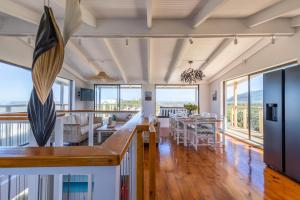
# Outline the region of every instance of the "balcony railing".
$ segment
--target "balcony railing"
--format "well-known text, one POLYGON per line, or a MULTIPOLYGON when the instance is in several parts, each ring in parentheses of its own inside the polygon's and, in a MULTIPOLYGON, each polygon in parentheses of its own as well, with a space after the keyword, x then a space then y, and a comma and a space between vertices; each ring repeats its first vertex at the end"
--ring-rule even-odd
POLYGON ((164 118, 169 118, 170 116, 170 114, 175 114, 179 112, 187 112, 187 110, 185 108, 181 107, 166 107, 160 106, 159 117, 164 118))
POLYGON ((114 199, 144 200, 144 150, 143 131, 150 131, 150 138, 148 162, 149 164, 149 194, 150 199, 155 199, 155 160, 156 148, 155 139, 156 137, 155 128, 139 113, 132 118, 102 144, 98 146, 71 146, 63 147, 61 140, 63 138, 62 123, 57 126, 55 131, 53 147, 28 147, 0 148, 0 199, 6 200, 11 199, 37 199, 44 200, 53 199, 57 200, 64 199, 114 199))
POLYGON ((262 106, 254 105, 256 106, 251 106, 250 125, 249 123, 249 115, 248 106, 244 105, 236 105, 238 106, 231 105, 227 105, 227 128, 230 129, 240 132, 244 133, 244 134, 248 135, 248 133, 249 125, 252 135, 252 136, 261 138, 262 140, 263 134, 263 108, 262 106))

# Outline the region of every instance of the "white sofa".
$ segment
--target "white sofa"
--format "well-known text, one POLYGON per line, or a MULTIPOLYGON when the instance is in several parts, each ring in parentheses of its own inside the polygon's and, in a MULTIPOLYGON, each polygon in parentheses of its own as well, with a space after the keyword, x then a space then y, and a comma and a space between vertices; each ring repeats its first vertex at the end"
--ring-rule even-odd
MULTIPOLYGON (((77 114, 72 114, 64 118, 64 142, 67 143, 80 143, 87 139, 88 137, 88 121, 89 123, 88 117, 88 113, 75 113, 77 114)), ((103 122, 101 117, 94 117, 94 122, 93 126, 94 130, 101 126, 103 122)))

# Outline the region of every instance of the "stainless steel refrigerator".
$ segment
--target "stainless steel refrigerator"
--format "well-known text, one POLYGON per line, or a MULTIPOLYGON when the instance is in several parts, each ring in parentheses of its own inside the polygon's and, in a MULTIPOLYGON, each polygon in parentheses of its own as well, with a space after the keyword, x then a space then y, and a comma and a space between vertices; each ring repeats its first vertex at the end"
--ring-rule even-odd
POLYGON ((300 181, 300 67, 297 66, 264 74, 264 162, 270 167, 285 174, 293 179, 300 181))

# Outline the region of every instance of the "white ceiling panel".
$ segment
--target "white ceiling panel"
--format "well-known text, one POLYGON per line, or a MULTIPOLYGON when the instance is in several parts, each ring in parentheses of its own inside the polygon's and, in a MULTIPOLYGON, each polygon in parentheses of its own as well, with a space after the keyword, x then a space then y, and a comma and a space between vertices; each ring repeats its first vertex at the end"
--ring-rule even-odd
MULTIPOLYGON (((21 5, 38 13, 41 13, 42 15, 44 8, 44 1, 42 0, 9 0, 21 5)), ((55 17, 59 18, 63 18, 64 16, 64 9, 59 6, 53 2, 54 1, 49 0, 49 3, 53 11, 55 17)), ((47 3, 47 0, 46 1, 47 3)))
POLYGON ((295 17, 300 15, 300 9, 296 9, 296 10, 289 12, 281 16, 282 17, 295 17))
POLYGON ((141 54, 146 54, 146 52, 141 52, 141 43, 140 39, 129 39, 128 41, 128 45, 126 45, 126 39, 108 39, 109 42, 116 55, 119 60, 120 64, 124 71, 129 81, 142 81, 143 77, 142 75, 143 73, 143 66, 144 68, 141 54))
POLYGON ((212 15, 210 16, 213 18, 237 18, 247 17, 256 13, 259 11, 264 9, 274 4, 279 2, 281 0, 227 0, 227 1, 214 11, 212 15))
POLYGON ((175 39, 154 39, 152 40, 153 48, 153 55, 152 70, 153 74, 152 78, 154 82, 163 82, 164 78, 166 74, 170 63, 173 58, 173 53, 177 40, 175 39))
POLYGON ((153 17, 156 18, 182 18, 189 17, 194 13, 195 9, 198 9, 201 5, 202 2, 203 4, 203 0, 153 0, 153 17))
POLYGON ((232 42, 228 47, 224 49, 222 53, 217 57, 215 59, 204 71, 204 73, 206 76, 206 78, 209 78, 222 69, 228 65, 242 54, 257 42, 257 41, 262 38, 239 38, 238 40, 238 44, 236 45, 232 42))
POLYGON ((143 16, 145 16, 145 1, 143 0, 100 0, 102 1, 96 0, 86 0, 82 1, 82 3, 85 7, 91 11, 97 18, 133 18, 143 16))

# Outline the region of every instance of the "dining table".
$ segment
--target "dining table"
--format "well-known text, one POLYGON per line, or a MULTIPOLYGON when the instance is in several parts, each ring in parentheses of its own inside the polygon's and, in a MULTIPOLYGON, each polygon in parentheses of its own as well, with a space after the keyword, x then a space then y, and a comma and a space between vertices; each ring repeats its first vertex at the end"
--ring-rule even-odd
MULTIPOLYGON (((185 116, 181 116, 183 117, 176 117, 176 120, 183 124, 184 134, 184 139, 183 137, 184 142, 184 146, 187 147, 188 145, 188 126, 193 124, 196 122, 205 125, 211 125, 212 127, 213 132, 214 136, 214 143, 216 143, 217 124, 222 122, 224 121, 220 118, 206 117, 197 117, 189 116, 191 117, 185 116)), ((220 144, 225 145, 225 135, 226 134, 222 133, 222 141, 219 142, 220 144)))

